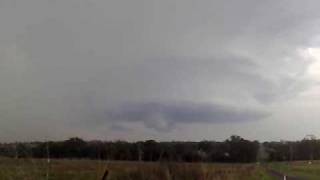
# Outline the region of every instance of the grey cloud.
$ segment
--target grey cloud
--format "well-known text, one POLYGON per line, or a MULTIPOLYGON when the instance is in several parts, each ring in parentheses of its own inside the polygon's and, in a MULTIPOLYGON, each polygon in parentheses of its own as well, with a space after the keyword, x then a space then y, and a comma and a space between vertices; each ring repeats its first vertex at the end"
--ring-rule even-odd
MULTIPOLYGON (((133 89, 137 84, 144 92, 143 97, 158 97, 159 94, 163 98, 173 99, 183 97, 193 97, 197 100, 204 98, 204 100, 208 97, 221 97, 236 105, 239 102, 254 100, 260 103, 266 104, 292 97, 309 87, 313 82, 309 79, 303 78, 301 73, 294 75, 290 75, 277 70, 267 69, 273 72, 262 72, 267 68, 257 60, 228 54, 208 58, 190 57, 177 57, 158 59, 149 61, 145 61, 137 65, 132 67, 132 74, 127 78, 140 81, 136 84, 132 84, 133 89)), ((294 71, 305 70, 310 65, 306 64, 295 65, 294 71)))
MULTIPOLYGON (((16 129, 17 135, 1 136, 2 139, 35 138, 46 135, 51 136, 55 128, 61 130, 58 136, 97 131, 102 126, 121 131, 122 127, 112 120, 123 116, 123 123, 132 122, 142 122, 149 128, 165 130, 175 126, 194 123, 196 115, 203 126, 220 122, 243 122, 247 119, 261 119, 263 112, 254 109, 266 109, 283 104, 289 99, 293 99, 314 86, 316 80, 307 76, 308 69, 314 62, 305 57, 301 56, 300 52, 310 47, 319 47, 319 1, 302 2, 298 0, 264 1, 248 0, 238 1, 206 0, 197 2, 193 0, 139 0, 133 1, 69 0, 60 1, 38 0, 19 1, 7 0, 0 0, 0 113, 0 132, 16 129), (109 119, 106 111, 115 107, 120 107, 128 102, 156 102, 131 104, 117 110, 117 116, 109 119), (182 102, 177 104, 159 102, 182 102)), ((240 127, 242 123, 233 123, 240 127)), ((144 130, 137 127, 136 131, 144 130)))
POLYGON ((175 127, 175 125, 182 123, 182 124, 189 123, 228 123, 233 122, 239 123, 245 121, 255 121, 267 117, 271 115, 269 112, 244 108, 240 108, 234 107, 215 104, 200 104, 187 102, 179 103, 154 103, 130 103, 119 107, 112 111, 107 113, 108 115, 108 119, 114 122, 143 122, 147 128, 153 128, 157 130, 166 131, 171 129, 175 127))

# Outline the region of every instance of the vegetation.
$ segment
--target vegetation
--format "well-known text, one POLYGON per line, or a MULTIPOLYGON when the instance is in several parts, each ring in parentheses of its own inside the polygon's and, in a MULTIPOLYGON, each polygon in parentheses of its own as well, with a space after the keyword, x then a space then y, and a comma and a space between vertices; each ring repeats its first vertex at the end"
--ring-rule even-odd
POLYGON ((191 142, 158 142, 151 140, 135 142, 117 141, 113 142, 103 141, 85 141, 79 138, 71 138, 64 141, 12 143, 0 144, 0 156, 22 158, 30 157, 35 158, 77 158, 110 160, 133 161, 158 161, 181 162, 236 162, 245 163, 261 161, 286 161, 309 160, 320 160, 320 141, 311 136, 300 141, 292 141, 268 142, 260 143, 257 141, 252 141, 246 140, 238 136, 233 136, 222 142, 211 141, 191 142))
POLYGON ((315 137, 311 136, 312 137, 307 137, 300 141, 294 141, 288 142, 290 141, 274 142, 267 142, 263 143, 263 145, 269 157, 268 158, 269 161, 287 161, 308 160, 320 160, 320 140, 316 139, 315 137))
POLYGON ((112 162, 93 160, 54 160, 49 163, 46 160, 1 158, 0 161, 0 179, 5 180, 16 180, 14 179, 29 180, 47 179, 54 180, 100 180, 106 168, 110 172, 107 180, 187 180, 243 180, 271 180, 260 166, 252 164, 219 164, 197 163, 175 163, 145 162, 112 162))
POLYGON ((0 155, 10 157, 24 158, 28 157, 37 158, 45 158, 49 157, 54 158, 77 158, 96 159, 111 160, 134 161, 150 161, 201 162, 238 162, 247 163, 256 161, 259 145, 258 141, 252 141, 246 140, 238 136, 232 136, 232 137, 223 142, 206 141, 198 142, 157 142, 153 140, 150 140, 142 142, 135 142, 131 143, 122 141, 111 142, 95 141, 91 141, 87 142, 78 138, 72 138, 66 141, 50 142, 17 143, 4 144, 0 145, 0 155))
POLYGON ((320 162, 318 161, 296 161, 292 162, 278 162, 270 163, 268 164, 268 168, 275 170, 289 176, 298 177, 302 179, 315 180, 316 180, 320 179, 320 162))
POLYGON ((42 179, 51 180, 78 179, 88 180, 93 179, 97 180, 101 179, 102 175, 108 170, 108 180, 120 180, 124 179, 135 180, 204 180, 219 179, 223 180, 232 179, 259 179, 270 180, 273 178, 280 178, 284 175, 295 178, 320 179, 320 162, 316 160, 320 159, 320 141, 312 137, 306 138, 300 141, 288 142, 284 141, 278 142, 266 142, 262 143, 246 140, 238 136, 232 136, 228 139, 221 142, 212 141, 190 142, 158 142, 151 140, 136 142, 114 141, 116 142, 102 141, 85 141, 79 138, 72 138, 64 141, 44 142, 4 143, 0 145, 0 179, 9 180, 21 179, 24 180, 33 180, 42 179))

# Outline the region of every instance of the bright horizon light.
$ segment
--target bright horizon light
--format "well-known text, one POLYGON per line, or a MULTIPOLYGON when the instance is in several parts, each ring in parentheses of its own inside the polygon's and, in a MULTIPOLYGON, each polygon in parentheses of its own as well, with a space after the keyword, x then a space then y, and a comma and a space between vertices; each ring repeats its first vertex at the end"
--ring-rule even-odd
POLYGON ((309 75, 313 78, 316 79, 320 79, 320 48, 309 48, 308 47, 307 52, 310 58, 312 58, 313 62, 309 67, 307 71, 308 75, 309 75))

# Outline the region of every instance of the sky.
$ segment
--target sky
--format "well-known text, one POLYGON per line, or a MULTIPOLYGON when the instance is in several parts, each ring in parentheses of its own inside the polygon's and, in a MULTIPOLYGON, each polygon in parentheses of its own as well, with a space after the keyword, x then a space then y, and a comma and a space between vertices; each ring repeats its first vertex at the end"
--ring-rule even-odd
POLYGON ((59 140, 77 136, 85 139, 118 140, 133 141, 151 139, 163 141, 178 140, 190 141, 211 140, 223 140, 234 134, 252 140, 268 141, 287 140, 298 140, 311 133, 320 138, 320 20, 319 1, 283 0, 258 1, 254 0, 134 0, 0 0, 0 142, 44 140, 59 140))

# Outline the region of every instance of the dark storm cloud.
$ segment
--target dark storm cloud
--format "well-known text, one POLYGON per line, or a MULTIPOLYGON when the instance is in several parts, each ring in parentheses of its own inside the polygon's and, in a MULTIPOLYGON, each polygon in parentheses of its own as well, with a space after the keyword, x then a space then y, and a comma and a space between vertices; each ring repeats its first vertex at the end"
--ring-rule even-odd
POLYGON ((266 117, 270 115, 268 112, 243 108, 240 108, 215 104, 201 104, 182 102, 184 103, 133 103, 124 105, 119 107, 115 110, 108 113, 109 116, 108 119, 118 122, 124 121, 131 122, 143 122, 147 128, 153 128, 157 130, 165 131, 174 128, 175 125, 181 123, 228 123, 232 122, 239 123, 245 121, 252 121, 259 120, 266 117))
POLYGON ((258 61, 247 57, 237 56, 230 54, 215 56, 209 58, 189 57, 164 57, 161 59, 153 59, 144 61, 130 68, 131 72, 128 78, 137 83, 131 84, 132 89, 138 88, 144 91, 143 97, 155 96, 160 95, 162 99, 167 97, 172 98, 183 96, 186 98, 195 96, 196 98, 190 100, 195 101, 204 98, 220 96, 227 100, 231 98, 236 102, 243 99, 256 101, 265 104, 271 103, 277 100, 291 97, 307 88, 311 80, 303 79, 298 75, 289 75, 285 73, 269 70, 272 72, 262 72, 267 68, 258 61), (272 76, 278 73, 275 80, 272 76))
MULTIPOLYGON (((79 135, 91 137, 106 136, 117 138, 119 134, 112 134, 109 130, 125 132, 127 123, 135 122, 134 132, 142 132, 136 137, 143 137, 147 134, 153 133, 151 128, 174 133, 174 129, 188 124, 199 125, 205 128, 213 124, 213 132, 219 128, 230 134, 230 124, 235 124, 240 133, 247 133, 246 123, 264 122, 260 129, 280 115, 285 103, 313 88, 319 79, 318 75, 310 75, 310 66, 315 72, 320 54, 315 54, 310 58, 309 48, 319 48, 320 42, 319 29, 320 15, 318 8, 319 1, 282 0, 267 1, 245 0, 239 1, 205 0, 201 1, 187 0, 138 0, 132 1, 104 0, 66 0, 62 1, 36 0, 0 0, 0 134, 3 140, 32 139, 45 136, 58 138, 79 135), (267 118, 261 109, 268 109, 267 118), (126 102, 141 102, 131 104, 126 102)), ((171 136, 173 139, 186 136, 184 129, 171 136)), ((270 126, 267 130, 273 131, 276 127, 270 126)), ((204 136, 204 132, 199 132, 197 137, 204 136)), ((308 108, 300 107, 308 114, 308 108)), ((131 135, 123 133, 123 137, 131 135)), ((166 133, 157 135, 164 137, 166 133)))

